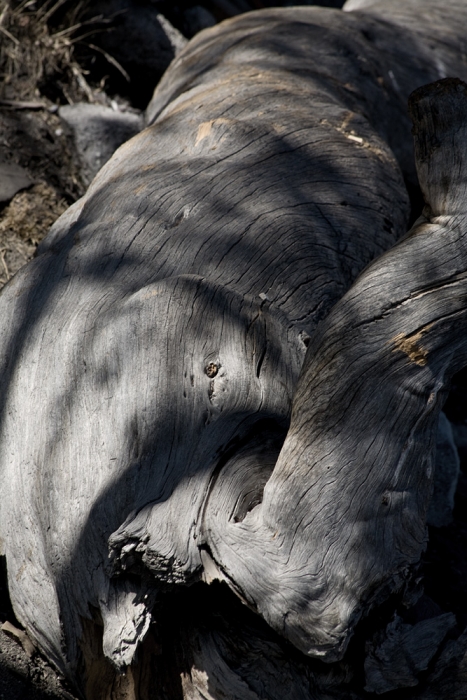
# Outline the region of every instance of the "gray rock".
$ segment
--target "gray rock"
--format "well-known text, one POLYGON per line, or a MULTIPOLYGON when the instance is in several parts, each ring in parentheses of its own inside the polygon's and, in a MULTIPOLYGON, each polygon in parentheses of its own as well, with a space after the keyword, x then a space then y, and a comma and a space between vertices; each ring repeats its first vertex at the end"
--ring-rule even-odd
POLYGON ((458 639, 448 641, 425 682, 425 687, 413 698, 419 700, 465 700, 466 696, 467 680, 467 628, 458 639))
POLYGON ((93 104, 79 103, 60 107, 59 116, 72 129, 76 150, 82 166, 81 174, 85 184, 89 184, 95 175, 120 145, 140 131, 143 126, 143 118, 139 114, 115 111, 110 108, 93 104))
POLYGON ((366 683, 365 691, 380 694, 401 688, 413 687, 418 684, 418 674, 427 669, 430 662, 447 634, 456 624, 456 618, 451 612, 430 619, 424 620, 414 625, 404 623, 401 618, 396 615, 384 632, 377 634, 372 642, 367 644, 366 650, 367 654, 364 666, 366 683))
POLYGON ((93 15, 101 15, 112 20, 111 29, 95 36, 93 41, 112 56, 127 72, 133 81, 143 82, 148 81, 152 83, 151 90, 173 59, 187 43, 187 39, 162 15, 158 12, 155 6, 148 4, 139 4, 131 0, 99 0, 91 5, 93 15))
POLYGON ((196 5, 187 9, 184 14, 184 18, 189 32, 189 36, 193 36, 200 31, 215 25, 216 21, 215 17, 205 8, 199 5, 196 5))
POLYGON ((439 419, 437 436, 435 469, 433 493, 427 516, 427 523, 434 527, 443 527, 449 525, 452 521, 452 514, 454 506, 454 500, 460 468, 460 463, 457 449, 454 439, 452 427, 445 414, 441 411, 439 419))
POLYGON ((33 182, 26 170, 13 163, 0 163, 0 203, 8 203, 18 192, 31 186, 33 182))
POLYGON ((455 444, 459 450, 467 450, 467 425, 463 424, 451 424, 455 444))

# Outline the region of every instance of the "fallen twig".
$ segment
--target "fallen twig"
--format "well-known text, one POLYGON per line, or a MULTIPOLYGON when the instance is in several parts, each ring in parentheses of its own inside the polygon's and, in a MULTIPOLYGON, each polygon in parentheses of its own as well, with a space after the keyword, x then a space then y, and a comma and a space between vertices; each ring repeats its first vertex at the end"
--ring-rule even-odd
POLYGON ((14 109, 21 109, 35 110, 48 109, 48 105, 42 102, 34 101, 26 101, 8 100, 2 99, 4 100, 0 100, 0 106, 7 107, 14 109))
POLYGON ((0 251, 0 257, 6 276, 6 281, 10 281, 9 280, 11 276, 7 265, 5 259, 6 248, 2 248, 0 251))

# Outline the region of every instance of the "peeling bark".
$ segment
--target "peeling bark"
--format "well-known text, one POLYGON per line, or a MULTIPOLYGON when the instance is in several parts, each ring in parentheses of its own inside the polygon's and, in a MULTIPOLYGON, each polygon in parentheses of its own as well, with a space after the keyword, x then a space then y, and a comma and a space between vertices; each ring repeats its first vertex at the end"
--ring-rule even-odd
POLYGON ((164 76, 148 112, 149 127, 121 148, 99 173, 84 198, 61 217, 40 247, 38 257, 14 277, 0 295, 2 385, 0 530, 15 614, 41 649, 90 699, 284 698, 289 687, 294 698, 352 697, 351 672, 342 659, 359 620, 388 597, 410 599, 413 575, 426 540, 425 523, 431 488, 435 429, 450 375, 467 363, 466 332, 465 153, 467 113, 466 85, 452 78, 418 90, 411 98, 419 179, 428 207, 403 241, 409 207, 403 177, 414 178, 406 103, 409 91, 447 71, 467 77, 463 48, 467 6, 454 0, 421 14, 419 1, 372 4, 367 13, 307 8, 268 10, 236 18, 195 36, 164 76), (206 622, 192 613, 170 625, 163 608, 180 587, 192 586, 192 600, 208 605, 199 589, 220 579, 259 617, 245 609, 245 617, 219 595, 220 620, 206 607, 206 622))

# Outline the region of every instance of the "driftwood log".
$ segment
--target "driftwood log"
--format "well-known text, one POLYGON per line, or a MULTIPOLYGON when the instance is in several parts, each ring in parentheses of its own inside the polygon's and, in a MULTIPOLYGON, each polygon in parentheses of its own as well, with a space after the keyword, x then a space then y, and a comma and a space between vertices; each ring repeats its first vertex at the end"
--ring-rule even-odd
MULTIPOLYGON (((360 3, 350 0, 346 12, 309 7, 259 11, 235 18, 196 36, 167 71, 148 109, 148 128, 121 148, 96 177, 85 197, 67 211, 40 246, 38 257, 15 276, 0 294, 1 424, 1 476, 0 533, 15 614, 38 645, 87 698, 227 699, 351 698, 351 670, 345 655, 351 638, 366 640, 359 621, 381 605, 414 602, 416 567, 425 544, 437 420, 452 373, 467 363, 467 255, 466 228, 467 86, 452 75, 467 79, 465 40, 467 5, 463 0, 398 0, 360 3), (406 238, 409 203, 406 186, 416 183, 407 102, 411 90, 434 81, 411 96, 418 177, 427 206, 406 238)), ((395 620, 380 648, 417 657, 406 685, 417 684, 414 672, 424 671, 453 621, 449 617, 415 630, 395 620)), ((380 693, 398 687, 396 680, 369 655, 366 689, 380 693)))

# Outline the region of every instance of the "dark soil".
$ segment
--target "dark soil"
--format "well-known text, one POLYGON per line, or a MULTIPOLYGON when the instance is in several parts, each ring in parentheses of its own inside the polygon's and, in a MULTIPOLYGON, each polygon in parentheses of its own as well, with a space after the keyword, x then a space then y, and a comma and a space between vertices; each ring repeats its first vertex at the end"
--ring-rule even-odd
POLYGON ((79 171, 72 156, 72 145, 69 134, 58 116, 45 109, 38 111, 19 110, 0 106, 0 162, 18 164, 26 169, 35 183, 32 187, 19 193, 0 210, 0 285, 5 284, 14 273, 33 256, 38 243, 61 213, 85 191, 80 181, 79 171))

